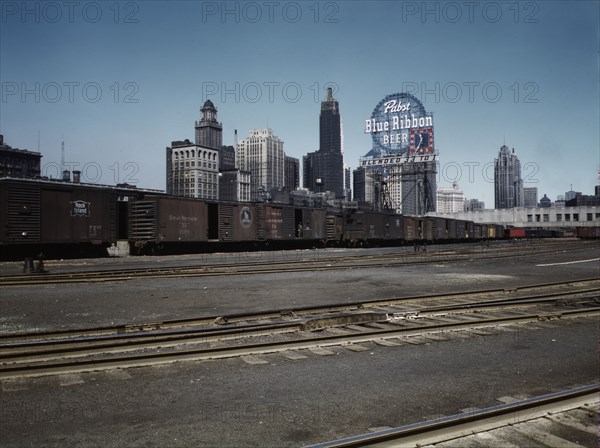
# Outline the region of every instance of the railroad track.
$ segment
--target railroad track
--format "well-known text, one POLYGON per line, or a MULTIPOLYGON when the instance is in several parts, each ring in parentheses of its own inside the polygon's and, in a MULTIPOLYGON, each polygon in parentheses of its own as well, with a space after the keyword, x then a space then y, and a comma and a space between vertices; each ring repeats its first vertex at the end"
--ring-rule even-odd
POLYGON ((600 384, 594 384, 487 408, 390 429, 314 445, 309 448, 391 447, 407 447, 436 446, 442 447, 471 446, 512 446, 501 435, 508 436, 512 432, 528 434, 530 446, 578 446, 574 442, 551 434, 548 430, 557 425, 556 432, 564 434, 566 429, 574 429, 579 436, 594 444, 585 446, 595 446, 598 441, 595 427, 598 413, 600 384), (545 430, 540 434, 539 426, 545 430), (506 431, 500 432, 504 428, 511 428, 506 431), (536 432, 540 438, 536 441, 536 432))
POLYGON ((492 248, 476 248, 447 251, 413 252, 402 252, 387 254, 331 257, 316 259, 309 257, 298 260, 275 260, 235 263, 221 263, 153 268, 140 268, 109 270, 95 270, 72 272, 0 276, 0 286, 28 286, 71 283, 92 283, 109 282, 148 278, 173 278, 238 275, 260 275, 293 272, 308 272, 349 269, 376 268, 387 268, 395 266, 448 262, 454 262, 522 257, 555 253, 558 250, 562 251, 582 249, 581 242, 567 244, 563 243, 531 244, 492 248))
POLYGON ((352 346, 367 342, 375 342, 381 345, 395 345, 419 343, 420 339, 442 340, 466 331, 475 334, 484 334, 517 325, 534 323, 542 320, 565 319, 600 314, 598 281, 579 282, 575 291, 549 291, 558 288, 556 284, 546 285, 544 294, 519 295, 514 297, 489 297, 489 291, 475 299, 467 294, 455 298, 451 305, 446 298, 429 296, 424 299, 390 300, 359 304, 343 313, 332 311, 331 307, 293 312, 274 318, 271 314, 269 319, 256 320, 257 316, 236 316, 230 322, 223 318, 219 324, 193 328, 175 325, 172 321, 160 330, 140 331, 122 334, 102 335, 96 329, 58 339, 54 333, 41 340, 33 340, 32 335, 4 337, 0 346, 0 379, 140 366, 189 360, 211 359, 340 346, 352 346))

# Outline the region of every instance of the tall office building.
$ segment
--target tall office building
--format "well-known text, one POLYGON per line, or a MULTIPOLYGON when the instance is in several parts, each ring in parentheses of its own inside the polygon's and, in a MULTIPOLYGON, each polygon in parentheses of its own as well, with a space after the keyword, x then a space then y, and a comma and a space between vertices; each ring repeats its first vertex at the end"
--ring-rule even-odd
POLYGON ((219 196, 219 150, 208 148, 191 143, 188 139, 183 141, 173 141, 170 147, 166 147, 167 183, 167 193, 172 195, 217 200, 219 196))
POLYGON ((437 204, 436 211, 439 213, 451 213, 462 212, 464 209, 464 195, 463 191, 459 189, 457 183, 454 183, 451 188, 441 188, 437 189, 437 204))
POLYGON ((344 173, 342 147, 341 122, 338 101, 333 98, 332 88, 328 88, 327 99, 321 103, 321 110, 319 122, 319 150, 308 154, 303 157, 303 187, 312 191, 319 192, 330 191, 335 193, 336 198, 343 199, 345 195, 344 188, 344 173))
POLYGON ((351 167, 345 164, 344 165, 344 198, 347 202, 352 200, 352 171, 351 167))
POLYGON ((284 168, 285 172, 284 175, 284 186, 290 191, 296 190, 299 186, 299 173, 300 163, 298 158, 291 157, 289 156, 285 156, 284 163, 284 168))
POLYGON ((231 159, 227 157, 221 162, 221 152, 230 155, 232 151, 222 145, 222 124, 217 121, 217 110, 211 101, 207 100, 200 110, 201 114, 200 121, 195 121, 195 144, 188 139, 181 141, 173 141, 170 147, 166 147, 166 189, 168 194, 181 196, 216 200, 219 199, 219 173, 222 163, 231 159))
POLYGON ((524 187, 524 205, 522 206, 529 208, 533 208, 537 207, 538 203, 538 191, 537 187, 524 187))
POLYGON ((251 200, 263 200, 272 188, 280 188, 284 186, 284 160, 285 156, 283 148, 284 142, 274 135, 272 129, 253 129, 247 138, 240 141, 237 147, 237 163, 240 170, 251 172, 250 189, 251 200))
POLYGON ((222 146, 222 124, 217 121, 217 110, 211 100, 207 100, 200 110, 201 114, 201 119, 195 123, 195 143, 200 146, 217 150, 221 150, 222 146))
POLYGON ((511 150, 504 144, 500 149, 498 157, 494 162, 495 207, 495 209, 502 209, 520 207, 524 207, 524 192, 523 181, 521 177, 521 167, 519 159, 514 153, 514 147, 511 154, 511 150))

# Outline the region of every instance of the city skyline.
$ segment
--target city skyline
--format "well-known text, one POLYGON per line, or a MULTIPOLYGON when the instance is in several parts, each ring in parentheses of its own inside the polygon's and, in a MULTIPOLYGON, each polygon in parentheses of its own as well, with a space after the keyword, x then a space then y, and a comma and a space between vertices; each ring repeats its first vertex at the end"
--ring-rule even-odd
POLYGON ((2 8, 0 132, 9 146, 36 151, 42 151, 42 174, 60 176, 53 172, 60 162, 61 140, 65 142, 67 162, 78 162, 85 180, 111 184, 135 179, 140 187, 164 189, 164 147, 174 138, 195 140, 189 125, 207 99, 218 108, 224 144, 233 145, 235 128, 243 137, 255 128, 270 127, 285 143, 287 155, 297 158, 319 149, 319 132, 315 117, 329 85, 344 107, 344 162, 353 168, 372 145, 364 126, 377 102, 388 94, 405 91, 414 94, 436 118, 436 146, 439 152, 438 186, 443 189, 456 181, 467 197, 484 201, 489 209, 494 202, 493 160, 503 143, 520 156, 525 187, 534 187, 554 200, 572 188, 590 195, 598 182, 599 150, 598 24, 599 8, 597 2, 529 2, 522 4, 484 1, 478 8, 450 9, 442 2, 368 2, 284 3, 271 12, 261 3, 260 19, 244 2, 184 2, 128 2, 109 4, 87 2, 72 10, 58 2, 60 18, 40 2, 4 2, 2 8))

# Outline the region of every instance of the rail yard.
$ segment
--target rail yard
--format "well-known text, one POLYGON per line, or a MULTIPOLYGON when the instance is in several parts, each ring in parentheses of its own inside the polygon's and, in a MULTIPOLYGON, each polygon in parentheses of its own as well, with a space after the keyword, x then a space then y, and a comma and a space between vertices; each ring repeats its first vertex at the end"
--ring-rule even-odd
POLYGON ((598 317, 600 313, 598 240, 524 240, 473 243, 357 249, 328 248, 320 249, 46 261, 44 273, 25 273, 21 262, 0 263, 1 310, 0 369, 2 446, 363 446, 369 443, 378 446, 596 446, 598 409, 598 317))

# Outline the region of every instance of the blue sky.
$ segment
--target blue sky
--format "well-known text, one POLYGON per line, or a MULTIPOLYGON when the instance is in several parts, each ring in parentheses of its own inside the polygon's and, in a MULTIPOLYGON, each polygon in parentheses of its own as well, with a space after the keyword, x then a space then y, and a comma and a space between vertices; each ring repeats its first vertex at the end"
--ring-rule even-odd
POLYGON ((503 143, 514 149, 522 164, 526 186, 538 186, 540 199, 545 193, 553 199, 571 188, 591 195, 598 180, 600 150, 599 33, 600 7, 597 1, 467 2, 338 1, 256 2, 146 1, 40 2, 2 1, 0 25, 0 131, 10 146, 33 150, 42 151, 44 174, 57 176, 63 139, 68 164, 83 171, 84 180, 108 184, 125 181, 149 188, 165 189, 165 148, 173 140, 194 139, 194 123, 206 98, 215 102, 224 130, 224 144, 233 144, 235 128, 243 139, 251 129, 269 126, 284 142, 285 153, 298 158, 318 148, 318 114, 327 85, 332 85, 339 100, 344 129, 345 163, 355 168, 360 157, 371 149, 371 137, 364 133, 364 124, 379 101, 388 94, 407 91, 417 96, 434 115, 435 143, 440 162, 437 186, 446 187, 456 179, 467 197, 483 200, 493 208, 493 161, 503 143))

